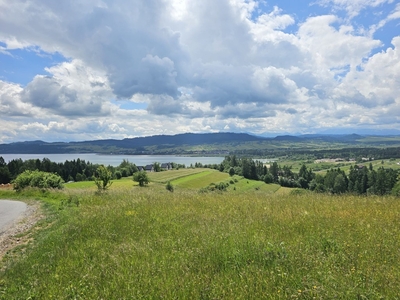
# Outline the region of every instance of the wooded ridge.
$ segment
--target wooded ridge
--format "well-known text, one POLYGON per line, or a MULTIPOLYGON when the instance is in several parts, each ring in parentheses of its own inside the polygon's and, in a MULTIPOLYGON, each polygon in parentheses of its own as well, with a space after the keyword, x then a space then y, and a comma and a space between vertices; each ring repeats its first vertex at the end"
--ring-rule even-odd
POLYGON ((286 135, 274 137, 264 137, 252 135, 245 133, 184 133, 186 134, 168 135, 158 135, 145 137, 129 138, 120 140, 112 139, 74 142, 54 142, 50 143, 42 141, 28 141, 5 144, 0 144, 0 154, 41 154, 64 153, 91 153, 114 154, 207 154, 223 154, 227 152, 261 150, 267 150, 280 151, 298 149, 310 149, 310 147, 316 150, 355 147, 365 147, 400 146, 400 136, 363 136, 355 134, 347 135, 302 135, 296 136, 286 135))

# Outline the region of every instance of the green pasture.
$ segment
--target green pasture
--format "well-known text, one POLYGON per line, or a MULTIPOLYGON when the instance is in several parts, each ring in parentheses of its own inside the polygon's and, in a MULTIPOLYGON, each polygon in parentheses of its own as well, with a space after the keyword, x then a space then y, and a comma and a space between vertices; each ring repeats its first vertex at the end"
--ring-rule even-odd
POLYGON ((210 169, 194 168, 184 168, 182 169, 165 171, 161 172, 152 172, 148 173, 149 177, 152 182, 167 183, 168 181, 172 181, 190 175, 210 171, 210 169))
POLYGON ((107 192, 97 193, 94 182, 68 183, 63 191, 24 190, 18 193, 14 191, 0 191, 0 198, 41 201, 45 217, 29 232, 19 235, 18 239, 27 237, 28 244, 22 244, 5 254, 0 264, 0 299, 400 299, 400 293, 400 251, 400 200, 393 196, 371 197, 347 195, 337 196, 321 194, 254 181, 208 169, 183 169, 149 174, 152 181, 148 187, 139 187, 130 177, 115 181, 107 192), (200 188, 219 182, 229 182, 227 191, 199 193, 200 188), (165 184, 169 180, 175 188, 174 192, 166 191, 165 184))
POLYGON ((171 184, 183 188, 199 189, 207 186, 212 183, 218 183, 224 181, 230 177, 227 173, 223 173, 216 170, 206 170, 206 171, 188 176, 184 177, 171 181, 171 184))
POLYGON ((162 185, 155 184, 147 188, 117 189, 101 194, 75 189, 41 195, 41 201, 47 205, 52 218, 40 225, 42 229, 37 230, 28 246, 17 247, 2 260, 0 275, 0 299, 260 299, 399 299, 400 270, 398 266, 400 242, 400 202, 394 197, 366 197, 284 193, 266 194, 259 191, 238 193, 210 193, 202 194, 190 189, 178 189, 172 193, 164 189, 162 185), (67 199, 79 198, 79 207, 67 199), (55 198, 61 202, 54 204, 55 198))
MULTIPOLYGON (((81 189, 85 190, 89 189, 94 191, 98 189, 97 188, 94 181, 82 181, 80 182, 76 182, 68 183, 64 184, 66 190, 70 190, 81 189)), ((115 190, 121 188, 127 188, 135 186, 138 183, 133 181, 132 176, 128 177, 122 178, 118 180, 116 179, 112 180, 112 184, 110 188, 110 190, 115 190)))

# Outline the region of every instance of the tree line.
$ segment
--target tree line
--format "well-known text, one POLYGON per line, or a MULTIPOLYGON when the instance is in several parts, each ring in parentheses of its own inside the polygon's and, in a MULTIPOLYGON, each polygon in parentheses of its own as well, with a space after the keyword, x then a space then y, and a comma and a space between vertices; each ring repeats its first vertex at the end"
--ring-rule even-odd
POLYGON ((280 147, 282 148, 268 149, 253 149, 233 150, 229 153, 239 156, 261 156, 270 158, 281 157, 283 156, 293 158, 305 158, 314 159, 333 158, 340 157, 346 160, 354 159, 356 160, 361 157, 372 158, 376 160, 395 158, 400 158, 400 147, 389 147, 385 148, 369 147, 353 147, 338 149, 312 149, 296 148, 280 147))
MULTIPOLYGON (((11 182, 17 178, 18 176, 26 171, 36 171, 52 173, 60 176, 65 182, 76 181, 91 181, 96 179, 96 173, 101 164, 93 164, 87 161, 79 159, 73 160, 67 160, 62 163, 51 162, 49 158, 37 159, 30 159, 26 160, 18 159, 14 159, 6 163, 3 157, 0 156, 0 184, 6 184, 11 182)), ((117 167, 111 166, 104 167, 112 174, 112 179, 118 179, 131 176, 138 171, 138 167, 133 163, 124 159, 117 167)), ((161 163, 155 162, 153 166, 155 172, 161 171, 161 163)), ((184 164, 171 163, 173 168, 185 168, 184 164)))
POLYGON ((94 173, 99 165, 90 163, 80 159, 68 161, 67 159, 64 163, 58 163, 50 161, 48 158, 23 160, 21 159, 14 159, 6 163, 2 157, 0 157, 0 183, 8 183, 16 179, 18 175, 26 171, 38 171, 58 174, 65 182, 72 181, 77 181, 92 180, 94 173))
POLYGON ((232 175, 240 175, 247 179, 260 180, 266 183, 275 183, 285 187, 300 188, 307 189, 318 192, 327 192, 335 194, 347 193, 384 195, 391 192, 400 193, 400 184, 397 184, 399 172, 391 168, 385 168, 381 165, 376 171, 370 162, 369 167, 361 165, 352 165, 348 174, 339 168, 328 170, 325 175, 317 174, 310 168, 303 164, 298 173, 292 171, 292 167, 286 165, 282 166, 274 161, 268 168, 263 162, 247 158, 240 158, 233 155, 225 157, 220 165, 207 166, 232 175))

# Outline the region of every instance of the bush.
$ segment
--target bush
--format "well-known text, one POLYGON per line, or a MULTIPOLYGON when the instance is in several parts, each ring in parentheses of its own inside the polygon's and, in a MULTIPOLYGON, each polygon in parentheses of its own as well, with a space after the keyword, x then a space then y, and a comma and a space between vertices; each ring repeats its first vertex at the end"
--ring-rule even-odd
POLYGON ((143 186, 147 185, 150 181, 146 172, 144 171, 140 171, 133 174, 133 180, 139 183, 139 186, 143 187, 143 186))
POLYGON ((169 180, 166 185, 166 189, 171 192, 175 191, 174 190, 174 187, 173 186, 170 182, 169 180))
POLYGON ((118 179, 118 180, 122 178, 122 173, 120 171, 116 171, 115 174, 116 179, 118 179))
POLYGON ((123 177, 127 177, 131 175, 128 169, 127 168, 123 168, 119 171, 121 172, 121 176, 123 177))
POLYGON ((27 170, 22 173, 13 181, 15 190, 21 190, 27 187, 35 187, 43 189, 53 188, 62 189, 63 187, 63 182, 62 178, 58 175, 51 173, 39 171, 38 170, 34 171, 27 170))

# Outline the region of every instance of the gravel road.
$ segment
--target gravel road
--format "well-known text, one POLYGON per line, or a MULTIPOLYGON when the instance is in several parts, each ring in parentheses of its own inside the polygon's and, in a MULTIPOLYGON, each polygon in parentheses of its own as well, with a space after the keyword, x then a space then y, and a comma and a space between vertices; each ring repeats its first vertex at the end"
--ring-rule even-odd
POLYGON ((7 228, 13 224, 13 222, 17 220, 18 218, 22 216, 27 209, 27 207, 26 203, 18 201, 4 200, 0 200, 0 234, 1 234, 8 229, 7 228))
POLYGON ((31 201, 29 205, 23 202, 8 200, 0 200, 0 271, 1 269, 1 263, 2 259, 6 253, 13 253, 8 251, 19 245, 24 245, 28 243, 32 240, 32 232, 29 232, 39 220, 45 216, 41 212, 40 203, 31 201))

